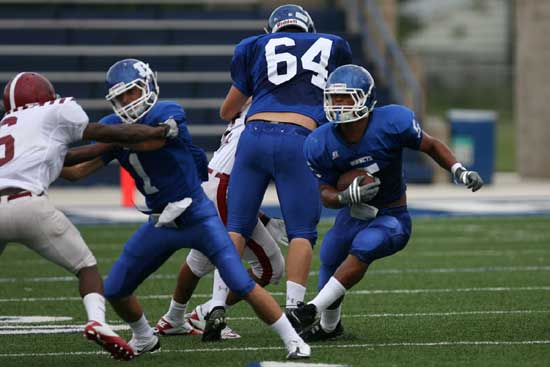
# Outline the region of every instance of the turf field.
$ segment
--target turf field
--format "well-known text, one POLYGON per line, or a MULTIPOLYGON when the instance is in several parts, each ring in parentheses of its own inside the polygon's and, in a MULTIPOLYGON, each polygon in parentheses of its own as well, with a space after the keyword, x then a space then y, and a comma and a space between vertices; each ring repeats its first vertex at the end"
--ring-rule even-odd
MULTIPOLYGON (((415 219, 412 240, 403 252, 373 264, 365 279, 346 296, 343 322, 346 332, 345 337, 335 342, 314 344, 312 363, 328 363, 358 366, 550 366, 550 217, 528 217, 524 218, 415 219)), ((86 341, 77 333, 53 334, 54 331, 75 329, 85 322, 85 314, 77 292, 76 282, 64 272, 21 246, 8 246, 0 262, 0 366, 100 366, 121 365, 99 352, 96 346, 86 341), (73 318, 47 323, 20 323, 5 316, 52 316, 73 318)), ((285 353, 282 344, 273 332, 258 321, 243 303, 231 309, 229 325, 242 335, 241 339, 206 345, 197 337, 176 337, 162 338, 162 352, 143 356, 132 362, 133 366, 245 366, 252 361, 283 361, 285 353)), ((151 323, 155 323, 167 307, 177 271, 187 252, 183 250, 177 254, 140 287, 139 292, 151 323)), ((102 273, 106 273, 136 226, 81 227, 82 233, 98 259, 102 273)), ((192 306, 206 300, 210 292, 211 278, 205 278, 198 288, 192 306)), ((307 299, 312 297, 316 282, 318 265, 315 261, 307 299)), ((284 299, 281 285, 271 288, 279 301, 284 299)), ((115 324, 121 324, 110 308, 107 317, 115 324)), ((327 231, 328 223, 320 225, 321 236, 327 231)), ((129 339, 129 331, 123 329, 121 334, 129 339)))

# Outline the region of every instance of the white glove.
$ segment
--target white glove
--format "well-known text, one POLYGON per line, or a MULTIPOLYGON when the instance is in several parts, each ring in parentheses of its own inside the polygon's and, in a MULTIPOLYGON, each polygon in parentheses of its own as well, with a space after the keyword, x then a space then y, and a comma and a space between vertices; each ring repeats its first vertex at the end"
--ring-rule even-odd
POLYGON ((159 126, 165 126, 166 130, 165 133, 165 137, 169 139, 172 138, 176 138, 179 134, 179 130, 177 122, 172 118, 169 119, 161 123, 159 123, 159 126))
POLYGON ((366 203, 373 199, 377 194, 379 190, 380 183, 380 179, 377 177, 374 178, 374 182, 365 185, 361 185, 361 183, 366 176, 357 176, 353 181, 347 189, 338 193, 338 200, 340 204, 348 206, 361 203, 366 203))

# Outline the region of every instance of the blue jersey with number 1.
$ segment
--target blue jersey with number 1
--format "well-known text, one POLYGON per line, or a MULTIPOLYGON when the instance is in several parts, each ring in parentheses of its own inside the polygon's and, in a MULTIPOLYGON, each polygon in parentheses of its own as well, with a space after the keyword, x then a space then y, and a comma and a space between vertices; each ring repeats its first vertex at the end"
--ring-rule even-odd
POLYGON ((232 84, 242 93, 247 96, 253 96, 253 100, 248 116, 261 112, 293 112, 308 116, 314 120, 320 125, 327 121, 323 109, 323 91, 328 75, 339 66, 351 63, 351 50, 349 44, 340 37, 329 34, 285 32, 262 35, 246 38, 237 45, 234 54, 231 67, 232 84))
MULTIPOLYGON (((145 197, 147 206, 154 211, 162 210, 169 203, 188 197, 199 200, 204 196, 201 186, 201 177, 196 173, 207 169, 206 157, 201 149, 192 144, 191 138, 186 125, 186 117, 183 109, 179 104, 169 101, 157 102, 153 107, 138 123, 154 126, 171 118, 178 122, 179 136, 174 139, 168 139, 164 147, 157 150, 145 152, 119 148, 104 154, 102 158, 106 162, 116 158, 120 163, 135 179, 137 188, 145 197)), ((123 123, 115 113, 102 118, 99 122, 110 125, 123 123)))

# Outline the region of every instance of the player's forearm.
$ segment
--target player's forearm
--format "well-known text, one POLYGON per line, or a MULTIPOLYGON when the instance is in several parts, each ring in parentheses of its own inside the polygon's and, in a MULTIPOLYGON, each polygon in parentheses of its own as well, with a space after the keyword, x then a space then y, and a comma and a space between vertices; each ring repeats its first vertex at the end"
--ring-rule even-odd
POLYGON ((105 165, 101 158, 97 158, 71 167, 64 167, 61 172, 60 177, 68 180, 73 182, 88 176, 99 169, 105 165))
POLYGON ((149 140, 166 138, 168 127, 164 125, 155 127, 139 124, 129 124, 107 125, 96 123, 90 123, 86 128, 83 135, 83 140, 93 140, 108 143, 117 143, 121 144, 138 143, 149 140))
POLYGON ((338 195, 338 190, 330 185, 322 185, 320 188, 320 197, 322 202, 325 207, 334 209, 338 209, 343 207, 339 200, 338 195))
POLYGON ((69 149, 65 157, 64 166, 67 167, 73 166, 80 163, 88 161, 100 156, 105 153, 113 149, 116 145, 108 143, 98 143, 69 149))
POLYGON ((426 138, 428 139, 424 138, 421 144, 421 150, 425 153, 429 155, 438 165, 447 170, 450 171, 451 167, 458 161, 455 156, 448 146, 438 139, 431 137, 426 138))

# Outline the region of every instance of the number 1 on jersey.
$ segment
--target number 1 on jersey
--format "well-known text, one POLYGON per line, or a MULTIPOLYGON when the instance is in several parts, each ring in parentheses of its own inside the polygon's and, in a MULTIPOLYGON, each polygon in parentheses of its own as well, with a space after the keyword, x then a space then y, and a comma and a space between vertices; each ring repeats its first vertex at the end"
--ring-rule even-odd
POLYGON ((130 153, 129 158, 129 162, 139 176, 143 182, 143 189, 146 194, 153 194, 159 192, 158 188, 157 188, 151 184, 151 180, 145 171, 136 153, 130 153))
MULTIPOLYGON (((295 41, 288 37, 270 39, 265 48, 265 55, 267 63, 268 80, 275 85, 281 84, 293 78, 297 73, 297 57, 288 52, 276 53, 275 50, 277 46, 295 46, 295 41), (286 71, 280 75, 278 72, 278 64, 286 63, 286 71)), ((301 58, 302 67, 315 73, 311 79, 311 83, 322 89, 324 88, 328 74, 327 68, 333 41, 326 38, 321 37, 307 50, 301 58), (320 53, 320 58, 318 62, 314 60, 320 53)))

